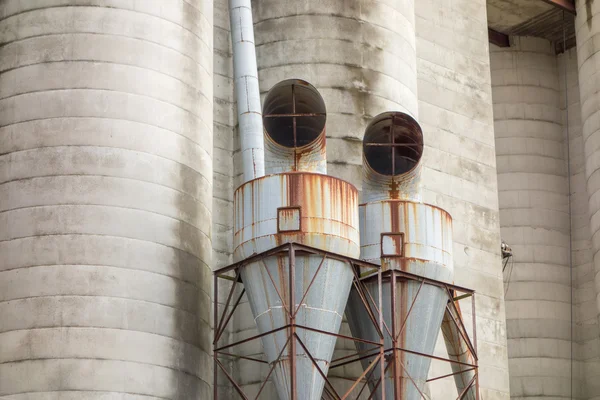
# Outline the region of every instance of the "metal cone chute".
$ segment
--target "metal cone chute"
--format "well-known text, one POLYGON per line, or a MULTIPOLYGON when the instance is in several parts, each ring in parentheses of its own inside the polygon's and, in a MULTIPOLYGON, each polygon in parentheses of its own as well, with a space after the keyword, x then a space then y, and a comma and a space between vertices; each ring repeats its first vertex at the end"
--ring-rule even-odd
MULTIPOLYGON (((381 264, 384 272, 382 291, 382 309, 384 324, 385 349, 388 354, 384 383, 386 397, 407 400, 422 399, 431 359, 418 355, 433 353, 448 300, 448 292, 443 288, 430 285, 422 285, 419 281, 402 279, 395 271, 402 271, 440 281, 451 282, 453 278, 452 249, 452 223, 450 215, 444 210, 421 202, 420 187, 420 161, 423 151, 423 139, 421 129, 412 117, 401 113, 386 113, 375 117, 367 129, 364 141, 364 203, 360 207, 361 259, 381 264)), ((354 336, 376 339, 377 333, 362 322, 367 318, 365 310, 358 305, 358 294, 352 290, 347 310, 348 323, 354 336)), ((365 284, 372 297, 378 296, 378 286, 375 280, 365 280, 365 284)), ((377 368, 371 376, 372 390, 381 375, 377 368)), ((375 390, 375 398, 382 398, 380 387, 375 390)), ((366 368, 373 359, 364 359, 362 365, 366 368)), ((366 350, 365 345, 357 344, 359 352, 366 350)))
MULTIPOLYGON (((275 173, 245 183, 236 190, 234 197, 235 216, 234 257, 239 261, 287 243, 297 243, 348 257, 357 258, 360 252, 358 226, 358 193, 355 187, 345 181, 325 175, 325 108, 322 99, 314 87, 303 81, 292 80, 279 83, 266 98, 264 108, 267 172, 275 173)), ((346 262, 312 253, 300 252, 282 252, 247 263, 239 271, 259 334, 265 334, 261 339, 266 359, 272 369, 271 379, 274 383, 280 400, 295 399, 317 400, 321 398, 336 339, 327 333, 338 334, 354 276, 353 268, 346 262)))

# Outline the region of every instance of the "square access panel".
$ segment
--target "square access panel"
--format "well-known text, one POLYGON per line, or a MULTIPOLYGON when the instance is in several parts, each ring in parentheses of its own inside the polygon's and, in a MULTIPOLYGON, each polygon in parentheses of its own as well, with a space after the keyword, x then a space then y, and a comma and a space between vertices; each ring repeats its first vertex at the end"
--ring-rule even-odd
POLYGON ((301 230, 301 207, 281 207, 277 209, 277 220, 278 232, 297 232, 301 230))
POLYGON ((393 256, 402 257, 404 252, 404 233, 381 233, 381 257, 388 256, 388 257, 393 256))

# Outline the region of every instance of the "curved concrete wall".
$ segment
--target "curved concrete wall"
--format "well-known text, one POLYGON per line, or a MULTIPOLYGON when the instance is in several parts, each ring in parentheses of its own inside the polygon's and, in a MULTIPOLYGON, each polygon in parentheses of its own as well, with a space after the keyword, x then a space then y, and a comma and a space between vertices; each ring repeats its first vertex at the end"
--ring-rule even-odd
POLYGON ((514 267, 506 295, 506 309, 511 395, 512 399, 531 398, 566 398, 570 397, 571 297, 569 270, 569 233, 568 188, 566 162, 566 145, 564 141, 557 62, 552 43, 541 39, 527 38, 515 38, 515 43, 509 48, 492 47, 491 59, 500 215, 502 238, 512 247, 514 255, 514 267))
POLYGON ((0 5, 0 322, 0 397, 10 395, 11 400, 59 398, 180 399, 209 398, 212 373, 210 358, 210 262, 211 252, 213 81, 212 2, 197 0, 174 1, 168 6, 151 1, 131 2, 103 0, 5 0, 0 5))
POLYGON ((585 395, 591 400, 600 400, 600 354, 592 349, 597 349, 600 343, 598 332, 598 320, 600 316, 600 117, 600 105, 598 93, 600 89, 600 77, 598 65, 600 65, 600 3, 589 1, 577 1, 577 15, 575 24, 577 43, 577 53, 579 74, 583 145, 585 156, 585 177, 589 199, 588 206, 593 257, 593 269, 587 275, 587 279, 595 282, 594 288, 589 287, 587 291, 593 291, 593 296, 596 304, 594 312, 582 312, 583 317, 587 316, 595 322, 591 324, 583 324, 582 337, 586 343, 583 348, 592 350, 583 353, 584 361, 583 371, 586 381, 585 395))
POLYGON ((370 1, 364 0, 356 1, 336 0, 323 2, 315 1, 301 1, 260 0, 256 2, 254 18, 261 92, 265 92, 281 80, 289 78, 305 79, 315 86, 324 98, 327 109, 327 154, 329 174, 349 180, 360 188, 362 162, 361 141, 367 124, 373 116, 385 111, 400 111, 407 112, 417 119, 418 112, 414 12, 414 0, 389 1, 383 0, 370 1))

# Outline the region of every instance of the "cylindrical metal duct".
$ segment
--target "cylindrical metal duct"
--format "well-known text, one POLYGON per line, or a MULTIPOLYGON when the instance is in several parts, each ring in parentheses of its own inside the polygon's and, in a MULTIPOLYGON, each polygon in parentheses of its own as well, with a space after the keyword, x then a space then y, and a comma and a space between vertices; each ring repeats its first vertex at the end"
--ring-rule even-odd
POLYGON ((424 148, 422 131, 418 123, 410 115, 398 112, 386 112, 375 117, 367 127, 363 141, 363 202, 368 202, 387 199, 421 201, 421 185, 420 181, 421 171, 421 160, 424 148))
POLYGON ((265 165, 267 174, 295 171, 312 172, 326 174, 327 170, 325 126, 326 122, 326 109, 325 104, 320 94, 312 85, 305 81, 293 79, 280 82, 271 89, 267 95, 264 103, 263 116, 265 135, 265 165))
MULTIPOLYGON (((398 112, 381 114, 374 119, 366 130, 364 142, 364 162, 365 174, 363 187, 366 203, 359 206, 361 247, 361 259, 381 264, 384 271, 391 270, 404 271, 440 281, 451 282, 453 278, 452 245, 452 220, 447 212, 435 206, 420 203, 420 162, 423 151, 423 137, 418 123, 410 116, 398 112)), ((417 400, 424 389, 430 364, 429 358, 397 350, 401 348, 425 354, 433 354, 448 298, 447 292, 442 288, 431 285, 420 286, 420 282, 401 280, 389 283, 389 277, 382 287, 384 321, 392 330, 392 336, 385 332, 385 348, 394 355, 387 361, 393 363, 387 370, 385 380, 386 398, 391 397, 406 400, 417 400), (394 315, 391 306, 394 299, 394 315), (401 329, 403 320, 407 324, 401 329), (398 295, 392 296, 394 290, 398 295)), ((352 290, 346 315, 353 334, 357 337, 377 340, 377 332, 363 321, 368 318, 355 290, 352 290)), ((378 294, 377 282, 366 282, 367 289, 375 299, 378 294)), ((375 369, 371 379, 374 383, 380 376, 379 370, 375 369)), ((367 351, 367 346, 357 344, 359 351, 367 351)), ((381 398, 381 388, 376 391, 375 398, 381 398)), ((371 360, 366 358, 362 363, 366 367, 371 360)))
POLYGON ((239 131, 243 168, 243 183, 258 177, 264 176, 264 147, 259 88, 253 25, 251 0, 229 0, 234 71, 234 84, 236 93, 239 131))
POLYGON ((49 0, 39 1, 3 0, 0 9, 0 399, 204 399, 211 398, 212 366, 210 355, 211 250, 213 83, 212 2, 169 1, 169 5, 158 2, 49 0))
MULTIPOLYGON (((355 187, 339 179, 320 174, 294 172, 267 176, 248 182, 237 189, 234 196, 235 216, 234 257, 238 261, 288 242, 297 242, 354 258, 359 256, 358 209, 358 193, 355 187)), ((261 334, 290 324, 290 315, 283 310, 291 289, 298 303, 292 307, 299 310, 295 318, 298 324, 338 334, 353 278, 353 272, 347 263, 329 258, 325 260, 320 256, 307 254, 295 256, 296 287, 289 288, 290 259, 287 255, 272 256, 244 266, 240 272, 258 330, 261 334), (304 295, 312 280, 311 290, 304 295)), ((288 335, 287 329, 262 337, 266 361, 272 364, 283 351, 273 373, 275 386, 280 400, 291 399, 289 382, 292 371, 289 350, 286 346, 288 335)), ((298 383, 296 399, 320 400, 325 382, 304 350, 298 345, 296 351, 295 377, 298 383)), ((298 328, 297 333, 323 372, 327 373, 335 345, 335 337, 298 328)))

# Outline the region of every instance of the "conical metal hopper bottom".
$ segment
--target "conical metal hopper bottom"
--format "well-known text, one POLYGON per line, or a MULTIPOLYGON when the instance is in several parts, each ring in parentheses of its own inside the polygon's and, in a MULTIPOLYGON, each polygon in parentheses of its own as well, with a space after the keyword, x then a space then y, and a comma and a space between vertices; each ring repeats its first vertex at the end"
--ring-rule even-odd
MULTIPOLYGON (((290 324, 290 315, 295 315, 297 327, 295 374, 298 400, 320 400, 325 381, 301 345, 301 341, 324 374, 327 374, 336 341, 336 337, 301 328, 301 326, 337 334, 340 328, 344 311, 352 284, 353 274, 350 266, 346 263, 321 257, 317 255, 297 255, 295 259, 294 290, 295 304, 290 308, 290 265, 288 256, 275 256, 248 265, 242 268, 241 275, 257 327, 260 334, 274 330, 290 324)), ((288 341, 290 329, 284 329, 261 338, 266 359, 271 366, 276 363, 271 377, 275 385, 280 400, 291 400, 290 382, 292 368, 290 348, 288 341)))
MULTIPOLYGON (((395 318, 392 322, 392 287, 387 277, 382 284, 382 309, 385 323, 391 332, 394 326, 397 339, 397 347, 425 354, 433 354, 448 299, 447 292, 442 288, 429 285, 422 285, 417 281, 396 281, 395 318), (406 319, 406 325, 402 331, 402 324, 406 319)), ((386 353, 385 395, 387 399, 419 400, 423 398, 419 392, 424 392, 431 360, 432 359, 414 354, 398 351, 398 379, 394 385, 394 371, 391 355, 391 351, 386 353)), ((351 331, 354 337, 375 341, 380 339, 372 324, 366 323, 368 316, 356 290, 352 289, 348 303, 346 314, 351 331)), ((366 288, 374 299, 378 298, 377 281, 365 282, 366 288)), ((380 379, 380 368, 374 368, 370 381, 371 391, 375 387, 375 383, 380 379)), ((393 346, 391 336, 384 327, 385 349, 390 350, 393 346)), ((357 351, 367 351, 369 347, 357 342, 357 351)), ((382 399, 382 391, 380 387, 376 389, 375 399, 382 399)), ((374 358, 362 360, 364 369, 374 358)))

